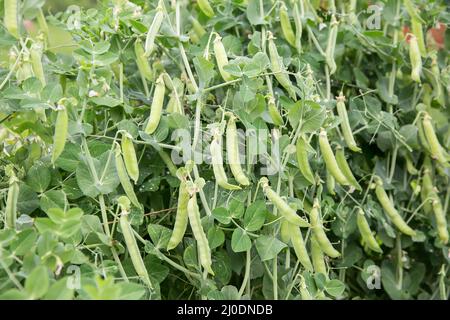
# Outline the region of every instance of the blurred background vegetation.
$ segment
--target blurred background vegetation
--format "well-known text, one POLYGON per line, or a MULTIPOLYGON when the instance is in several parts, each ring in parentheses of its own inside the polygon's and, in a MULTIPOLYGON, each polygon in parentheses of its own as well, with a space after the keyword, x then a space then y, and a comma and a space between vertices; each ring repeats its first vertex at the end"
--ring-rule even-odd
POLYGON ((91 7, 95 7, 97 3, 97 0, 47 0, 44 7, 44 11, 50 11, 54 13, 60 11, 64 11, 68 6, 72 5, 76 5, 80 7, 88 8, 91 7))

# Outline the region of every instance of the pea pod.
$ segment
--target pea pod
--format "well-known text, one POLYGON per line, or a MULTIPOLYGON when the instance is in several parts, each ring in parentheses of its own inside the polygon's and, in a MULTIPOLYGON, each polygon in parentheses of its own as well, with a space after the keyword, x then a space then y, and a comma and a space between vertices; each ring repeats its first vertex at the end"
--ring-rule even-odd
POLYGON ((137 158, 131 136, 127 133, 125 131, 122 135, 122 139, 121 146, 123 156, 126 169, 130 177, 136 184, 139 177, 139 167, 137 158))
POLYGON ((194 237, 197 242, 199 256, 201 264, 206 271, 214 276, 214 273, 211 267, 212 263, 211 256, 211 251, 209 245, 208 240, 202 226, 200 216, 199 210, 195 193, 188 201, 187 208, 189 219, 190 224, 194 237))
POLYGON ((125 193, 133 205, 134 205, 138 208, 142 208, 142 206, 139 202, 135 193, 132 185, 129 180, 129 177, 126 171, 125 165, 122 158, 121 149, 119 145, 117 143, 115 150, 115 164, 118 177, 123 189, 124 189, 125 193))
POLYGON ((289 78, 283 65, 275 44, 273 40, 274 38, 271 32, 268 32, 268 45, 269 55, 271 66, 273 72, 275 77, 279 83, 288 93, 291 98, 296 99, 296 94, 294 88, 289 78))
POLYGON ((319 144, 320 148, 326 167, 326 168, 339 184, 344 185, 350 185, 347 179, 338 165, 328 140, 326 130, 322 128, 319 135, 319 144))
POLYGON ((159 155, 167 167, 170 173, 173 177, 174 177, 178 176, 176 174, 177 168, 170 157, 164 150, 161 149, 157 151, 159 155))
POLYGON ((233 78, 231 74, 224 70, 224 66, 228 64, 228 59, 226 51, 222 42, 221 39, 220 35, 217 34, 213 43, 215 58, 216 59, 219 71, 223 79, 228 82, 229 81, 233 80, 233 78))
POLYGON ((446 214, 443 209, 443 207, 440 199, 438 195, 434 192, 432 198, 433 198, 432 205, 433 210, 435 217, 437 232, 440 240, 445 246, 448 242, 449 238, 448 228, 447 225, 446 214))
POLYGON ((153 72, 151 68, 150 64, 146 56, 145 57, 145 52, 141 42, 139 39, 135 42, 134 46, 134 50, 136 57, 136 63, 138 67, 139 72, 142 78, 150 81, 151 80, 153 79, 153 72))
POLYGON ((364 211, 360 208, 358 209, 357 218, 357 226, 363 240, 366 245, 372 250, 376 252, 381 253, 383 252, 375 238, 365 217, 365 215, 364 211))
POLYGON ((410 45, 409 54, 411 65, 411 79, 419 83, 421 82, 420 75, 421 77, 422 67, 422 62, 421 55, 418 43, 416 36, 412 35, 410 35, 410 39, 409 43, 410 45))
POLYGON ((308 290, 303 276, 299 276, 301 277, 300 280, 299 288, 301 299, 302 300, 313 300, 313 298, 309 292, 308 290))
POLYGON ((301 231, 299 227, 288 222, 290 224, 288 224, 290 232, 290 239, 294 248, 297 258, 306 270, 311 272, 313 271, 313 267, 309 256, 305 245, 301 231))
POLYGON ((14 173, 12 173, 9 180, 9 185, 7 198, 5 210, 5 228, 14 229, 16 228, 17 212, 17 207, 19 191, 19 185, 18 180, 14 173))
POLYGON ((119 222, 126 246, 134 268, 137 274, 144 282, 149 288, 153 288, 153 286, 144 263, 141 255, 134 235, 133 230, 128 219, 128 214, 127 210, 123 209, 119 219, 119 222))
POLYGON ((426 57, 427 53, 427 52, 424 39, 422 23, 416 19, 412 19, 411 22, 411 30, 412 32, 415 36, 417 40, 418 46, 422 57, 426 57))
POLYGON ((308 159, 307 144, 307 143, 304 137, 303 136, 298 138, 296 145, 296 152, 297 160, 300 171, 307 181, 308 181, 312 184, 316 183, 315 182, 314 175, 311 169, 310 164, 308 159))
POLYGON ((437 160, 441 163, 443 164, 447 164, 448 160, 446 158, 445 152, 438 139, 434 130, 433 126, 431 122, 431 118, 426 112, 423 117, 422 126, 423 124, 424 133, 427 141, 428 141, 432 158, 436 159, 437 160))
POLYGON ((345 154, 343 149, 339 147, 336 151, 336 161, 340 169, 346 178, 350 185, 356 189, 356 190, 361 191, 362 189, 360 185, 354 176, 348 163, 345 157, 345 154))
POLYGON ((409 227, 400 215, 393 205, 391 201, 383 188, 383 184, 380 178, 378 176, 376 179, 376 185, 375 192, 378 200, 386 213, 394 225, 403 233, 410 236, 416 236, 416 231, 409 227))
POLYGON ((189 17, 189 18, 192 24, 192 26, 193 30, 199 39, 205 34, 206 34, 206 30, 203 27, 199 22, 199 21, 192 16, 189 17))
POLYGON ((323 252, 318 243, 314 235, 314 233, 311 237, 311 253, 312 263, 314 270, 315 273, 321 273, 325 275, 328 279, 327 265, 326 267, 325 258, 323 252))
POLYGON ((327 255, 333 258, 336 258, 340 256, 340 254, 332 245, 325 233, 322 222, 320 216, 320 205, 317 197, 314 201, 313 207, 310 213, 310 219, 312 231, 318 244, 323 252, 327 255))
POLYGON ((164 100, 165 90, 165 86, 162 74, 160 75, 156 81, 155 90, 151 107, 150 114, 147 124, 144 131, 148 134, 151 134, 155 132, 159 124, 161 117, 164 100))
POLYGON ((237 130, 234 116, 230 116, 227 126, 226 133, 226 147, 228 156, 229 164, 231 171, 236 181, 240 184, 244 186, 250 185, 250 181, 245 174, 241 166, 239 155, 239 144, 237 130))
POLYGON ((293 12, 295 27, 295 46, 299 55, 302 51, 302 45, 301 41, 303 29, 301 18, 301 14, 300 14, 297 2, 295 0, 293 8, 293 12))
POLYGON ((280 224, 280 237, 283 242, 287 244, 288 244, 291 239, 290 228, 290 222, 285 219, 283 219, 280 224))
POLYGON ((337 67, 334 56, 335 54, 335 49, 338 30, 338 23, 336 19, 335 15, 333 15, 330 22, 330 28, 328 36, 327 45, 325 53, 325 59, 328 66, 330 75, 334 74, 337 68, 337 67))
POLYGON ((35 75, 41 82, 44 87, 46 85, 46 81, 42 63, 43 44, 36 42, 31 46, 30 51, 30 56, 32 68, 35 75))
POLYGON ((206 16, 210 18, 214 17, 215 13, 208 0, 197 0, 197 3, 200 9, 206 16))
POLYGON ((339 117, 341 121, 341 127, 344 138, 345 141, 349 149, 356 152, 361 152, 361 150, 357 145, 355 141, 349 121, 348 116, 347 110, 345 104, 345 98, 342 94, 337 98, 337 102, 336 106, 339 117))
POLYGON ((260 179, 260 182, 264 192, 267 197, 275 206, 279 211, 282 216, 288 221, 293 224, 300 227, 308 227, 309 223, 304 219, 297 215, 295 210, 286 202, 273 190, 271 188, 268 183, 268 179, 264 177, 260 179))
POLYGON ((280 21, 282 32, 285 39, 292 47, 295 47, 296 43, 296 37, 291 25, 289 16, 286 5, 282 2, 279 9, 280 21))
POLYGON ((330 173, 328 170, 326 173, 326 183, 327 189, 330 194, 334 196, 335 194, 335 187, 336 182, 334 178, 330 173))
POLYGON ((9 33, 15 37, 15 38, 19 38, 19 26, 18 19, 19 21, 18 12, 18 1, 16 0, 4 0, 4 24, 9 33))
POLYGON ((145 57, 151 56, 150 55, 154 49, 154 44, 156 36, 161 26, 163 19, 164 16, 163 11, 163 5, 162 0, 160 0, 156 9, 156 12, 151 25, 147 33, 145 44, 145 57))
POLYGON ((188 221, 188 214, 187 205, 190 198, 185 180, 180 183, 178 198, 177 211, 175 223, 173 231, 170 240, 169 239, 167 250, 171 250, 175 248, 182 240, 184 236, 187 227, 188 221))
POLYGON ((59 157, 63 151, 65 146, 68 133, 68 114, 67 110, 65 106, 59 103, 55 125, 55 129, 53 143, 53 149, 51 161, 54 164, 59 157))
POLYGON ((268 111, 271 118, 273 122, 276 126, 282 126, 283 124, 283 119, 280 114, 279 110, 277 108, 275 103, 275 99, 270 95, 268 98, 268 111))
POLYGON ((218 185, 225 189, 232 190, 239 190, 242 189, 238 186, 228 183, 228 179, 225 172, 223 165, 222 149, 221 138, 220 136, 216 135, 213 139, 210 145, 210 150, 214 175, 218 185))
MULTIPOLYGON (((423 208, 425 213, 427 214, 431 214, 432 212, 432 207, 430 199, 430 194, 432 194, 434 186, 433 186, 431 174, 431 164, 430 162, 429 166, 424 164, 425 168, 423 172, 421 190, 421 199, 423 203, 423 208)), ((428 159, 429 161, 429 158, 425 158, 428 159)))

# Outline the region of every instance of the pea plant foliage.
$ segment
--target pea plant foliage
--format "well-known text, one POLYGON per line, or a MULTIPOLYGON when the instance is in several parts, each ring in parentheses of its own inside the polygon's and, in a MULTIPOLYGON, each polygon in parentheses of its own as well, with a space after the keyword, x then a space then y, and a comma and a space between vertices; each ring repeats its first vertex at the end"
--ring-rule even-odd
POLYGON ((450 20, 445 1, 403 0, 366 1, 268 0, 158 0, 102 0, 93 8, 69 7, 65 12, 49 12, 43 0, 4 0, 1 5, 0 50, 0 299, 290 299, 448 299, 450 254, 448 240, 450 157, 448 34, 445 29, 450 20))

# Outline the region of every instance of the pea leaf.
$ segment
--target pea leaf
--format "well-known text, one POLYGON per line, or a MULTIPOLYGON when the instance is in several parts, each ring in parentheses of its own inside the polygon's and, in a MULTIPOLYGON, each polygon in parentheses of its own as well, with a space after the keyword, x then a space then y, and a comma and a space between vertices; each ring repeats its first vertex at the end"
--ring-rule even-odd
POLYGON ((265 261, 273 259, 279 254, 281 250, 287 247, 287 245, 276 238, 272 236, 262 235, 256 239, 255 244, 258 253, 261 259, 261 261, 265 261))

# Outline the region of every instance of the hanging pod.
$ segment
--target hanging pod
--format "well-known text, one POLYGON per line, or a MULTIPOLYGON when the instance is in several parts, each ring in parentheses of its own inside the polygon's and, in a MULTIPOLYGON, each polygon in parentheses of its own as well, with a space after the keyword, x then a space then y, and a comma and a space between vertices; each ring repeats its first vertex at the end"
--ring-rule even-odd
POLYGON ((337 102, 336 106, 339 117, 341 121, 340 125, 343 133, 344 139, 349 149, 356 152, 361 152, 361 150, 357 145, 353 135, 351 127, 349 122, 347 110, 345 104, 345 98, 342 94, 342 91, 339 97, 337 97, 337 102))
POLYGON ((349 183, 352 187, 359 191, 363 191, 360 185, 354 176, 348 163, 345 156, 344 149, 340 147, 339 146, 336 150, 336 161, 340 169, 349 183))
POLYGON ((210 18, 214 17, 215 13, 208 0, 197 0, 197 4, 202 12, 208 17, 210 18))
POLYGON ((286 6, 285 3, 281 2, 279 12, 280 18, 280 22, 283 35, 286 41, 293 47, 295 47, 296 43, 296 37, 291 25, 288 11, 286 6))
POLYGON ((140 39, 137 39, 134 44, 134 50, 136 57, 136 62, 140 74, 143 79, 151 81, 153 78, 153 72, 151 68, 150 64, 145 54, 145 52, 140 39))
POLYGON ((422 67, 422 62, 421 55, 417 39, 415 35, 411 34, 410 33, 409 43, 410 47, 409 50, 409 54, 411 66, 411 79, 416 82, 420 83, 421 82, 420 75, 421 77, 422 67))
POLYGON ((307 227, 311 225, 304 219, 297 215, 295 210, 286 202, 269 186, 267 177, 260 178, 260 180, 263 190, 268 199, 272 202, 279 211, 282 216, 291 223, 297 226, 302 227, 307 227))
POLYGON ((122 136, 121 147, 125 165, 127 171, 129 176, 134 182, 136 184, 139 177, 139 167, 137 157, 133 143, 132 138, 129 133, 123 131, 122 136))
POLYGON ((151 134, 155 132, 159 124, 161 118, 165 92, 165 86, 163 78, 163 75, 160 75, 156 81, 155 90, 151 107, 150 114, 147 124, 144 130, 146 134, 151 134))
POLYGON ((217 132, 212 139, 210 146, 211 159, 213 168, 214 175, 218 185, 225 189, 230 190, 240 190, 242 187, 228 183, 228 178, 227 178, 223 164, 222 149, 222 138, 217 132))
POLYGON ((9 33, 18 39, 19 37, 19 24, 18 22, 19 18, 18 13, 18 6, 19 4, 18 0, 4 0, 4 24, 9 33))
POLYGON ((376 252, 381 253, 383 252, 375 238, 371 230, 367 220, 366 220, 364 211, 360 208, 358 208, 357 217, 357 226, 363 240, 366 245, 372 250, 376 252))
POLYGON ((30 55, 31 63, 34 75, 40 80, 43 87, 45 87, 46 83, 46 81, 42 63, 43 45, 42 43, 38 42, 34 42, 31 47, 30 50, 30 55))
POLYGON ((307 251, 301 231, 299 227, 288 222, 288 224, 290 232, 290 239, 294 248, 297 258, 306 270, 311 272, 313 271, 313 267, 309 256, 307 251))
POLYGON ((178 197, 177 210, 175 222, 171 237, 168 243, 167 250, 171 250, 175 248, 182 240, 184 236, 187 227, 188 221, 188 212, 187 205, 190 198, 187 186, 186 181, 181 181, 179 189, 178 197))
POLYGON ((333 15, 330 22, 330 27, 328 35, 327 45, 325 53, 325 59, 328 66, 330 75, 334 74, 337 68, 334 56, 335 54, 335 50, 336 42, 338 31, 338 23, 334 14, 333 15))
POLYGON ((63 151, 65 146, 68 133, 68 113, 66 107, 59 101, 57 108, 57 115, 55 123, 55 129, 53 141, 53 150, 51 160, 52 164, 54 164, 63 151))
POLYGON ((379 177, 375 177, 376 185, 375 192, 378 200, 386 213, 394 225, 403 233, 410 236, 415 236, 417 232, 407 225, 407 224, 403 219, 395 208, 388 196, 383 188, 383 183, 379 177))
POLYGON ((274 97, 271 95, 269 95, 268 98, 268 111, 271 118, 273 122, 276 126, 282 126, 283 124, 283 119, 277 107, 276 106, 274 97))
POLYGON ((307 181, 314 185, 315 182, 314 175, 311 169, 310 164, 308 158, 308 154, 307 150, 308 144, 304 137, 302 136, 297 139, 296 147, 296 151, 297 161, 300 171, 307 181))
POLYGON ((315 273, 322 273, 327 279, 328 277, 328 273, 324 255, 322 250, 319 245, 313 233, 311 236, 311 255, 313 268, 315 273))
POLYGON ((219 71, 223 79, 228 82, 229 81, 233 80, 233 78, 231 74, 224 70, 224 65, 225 67, 228 63, 228 59, 226 51, 224 46, 221 40, 222 39, 220 35, 218 34, 217 33, 213 42, 214 52, 219 71))
POLYGON ((319 136, 319 144, 320 148, 326 168, 339 184, 344 185, 350 185, 347 179, 343 173, 338 165, 327 137, 327 133, 325 129, 321 128, 319 136))
POLYGON ((250 181, 245 174, 241 166, 239 152, 239 143, 238 136, 235 119, 235 115, 231 115, 229 118, 226 131, 226 147, 229 163, 230 168, 233 175, 236 181, 240 184, 244 186, 250 185, 250 181))
POLYGON ((17 207, 19 192, 19 182, 15 174, 12 171, 9 181, 9 185, 5 210, 5 228, 14 229, 16 228, 17 212, 17 207))
POLYGON ((431 116, 425 112, 423 117, 422 124, 424 132, 425 137, 428 142, 432 158, 437 160, 439 162, 444 165, 448 165, 447 155, 445 151, 439 142, 433 127, 431 120, 431 116))
POLYGON ((157 33, 158 33, 162 23, 164 15, 163 12, 163 2, 164 1, 160 0, 156 9, 156 12, 151 25, 147 33, 145 44, 145 57, 149 57, 152 52, 154 49, 155 44, 154 44, 157 33))

